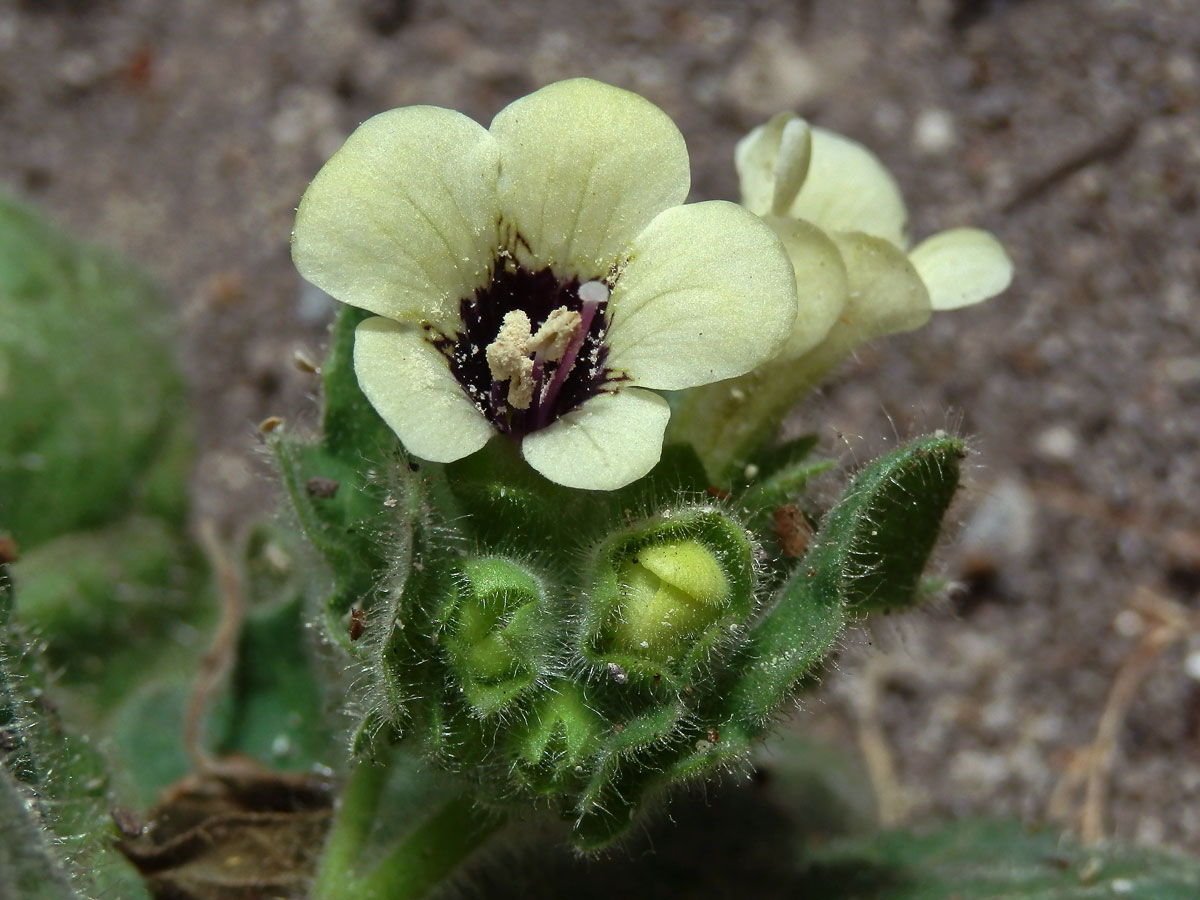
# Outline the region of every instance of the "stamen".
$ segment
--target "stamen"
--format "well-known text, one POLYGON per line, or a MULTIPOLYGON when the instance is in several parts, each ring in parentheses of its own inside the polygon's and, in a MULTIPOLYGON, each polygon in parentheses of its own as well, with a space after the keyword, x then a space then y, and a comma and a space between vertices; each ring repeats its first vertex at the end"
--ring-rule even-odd
POLYGON ((509 405, 516 409, 524 410, 529 408, 531 404, 535 386, 533 377, 534 361, 527 357, 521 360, 519 372, 513 374, 510 379, 507 398, 509 405))
POLYGON ((533 392, 533 361, 527 356, 530 339, 530 320, 523 310, 510 310, 505 316, 496 338, 486 349, 486 358, 493 379, 498 382, 509 380, 508 402, 514 409, 528 409, 531 403, 533 392))
POLYGON ((549 384, 540 392, 538 413, 536 418, 538 427, 544 427, 548 422, 547 411, 553 410, 557 396, 574 366, 597 311, 608 298, 609 290, 602 282, 590 281, 581 285, 577 292, 582 304, 578 325, 549 384))
POLYGON ((528 345, 528 350, 537 354, 546 361, 555 362, 561 360, 568 346, 578 331, 581 320, 580 314, 563 306, 552 311, 540 328, 532 337, 528 345))
POLYGON ((480 412, 500 431, 517 439, 546 427, 602 390, 610 375, 604 367, 606 319, 604 313, 610 291, 603 280, 584 283, 555 277, 548 268, 530 272, 500 254, 491 284, 461 301, 461 326, 453 336, 439 335, 430 339, 448 358, 451 370, 480 412))

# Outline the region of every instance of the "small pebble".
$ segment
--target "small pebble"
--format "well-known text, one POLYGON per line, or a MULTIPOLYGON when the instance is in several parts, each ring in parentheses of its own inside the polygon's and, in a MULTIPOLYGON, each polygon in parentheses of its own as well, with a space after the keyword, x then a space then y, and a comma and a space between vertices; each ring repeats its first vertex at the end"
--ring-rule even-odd
POLYGON ((1132 609, 1125 609, 1116 615, 1113 624, 1114 631, 1123 638, 1132 638, 1141 634, 1144 629, 1144 622, 1141 615, 1132 609))
POLYGON ((918 113, 913 125, 912 143, 915 150, 919 153, 929 156, 943 155, 954 149, 958 141, 957 129, 954 117, 949 111, 941 108, 927 108, 918 113))
POLYGON ((1200 650, 1189 653, 1185 658, 1184 663, 1184 670, 1188 677, 1196 681, 1200 681, 1200 650))
POLYGON ((1074 460, 1077 456, 1079 445, 1079 440, 1072 430, 1066 426, 1061 424, 1052 426, 1042 431, 1036 438, 1034 442, 1034 449, 1042 457, 1053 461, 1066 462, 1074 460))

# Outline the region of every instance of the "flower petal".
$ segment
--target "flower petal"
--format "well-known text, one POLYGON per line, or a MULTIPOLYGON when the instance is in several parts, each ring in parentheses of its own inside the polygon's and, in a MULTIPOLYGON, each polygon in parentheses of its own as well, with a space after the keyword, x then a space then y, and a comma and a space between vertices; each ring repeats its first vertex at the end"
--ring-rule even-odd
POLYGON ((1013 264, 999 241, 987 231, 970 228, 957 228, 935 234, 918 245, 909 255, 909 259, 927 287, 934 310, 950 310, 979 303, 1004 291, 1012 281, 1013 264))
POLYGON ((534 269, 549 265, 558 277, 578 276, 581 281, 605 277, 631 241, 661 211, 684 202, 690 186, 689 160, 682 135, 665 112, 636 94, 589 79, 580 78, 554 83, 509 105, 496 116, 490 128, 501 148, 500 199, 506 222, 520 235, 533 259, 521 258, 521 239, 510 240, 519 261, 534 269))
POLYGON ((602 393, 586 401, 580 408, 565 415, 548 427, 528 435, 522 440, 522 452, 529 464, 550 480, 568 487, 597 490, 614 490, 640 478, 652 469, 661 456, 663 436, 670 413, 668 403, 655 393, 626 387, 614 393, 602 393))
POLYGON ((670 209, 658 216, 633 242, 629 259, 614 287, 610 302, 609 367, 628 374, 633 384, 658 389, 681 389, 743 374, 773 356, 789 336, 796 314, 796 280, 792 265, 778 238, 762 220, 736 203, 709 201, 670 209))
POLYGON ((784 215, 793 204, 805 182, 811 165, 812 145, 812 132, 807 122, 799 118, 794 118, 786 124, 783 130, 775 170, 775 181, 771 205, 771 214, 784 215))
POLYGON ((365 320, 355 330, 354 367, 362 392, 412 455, 434 462, 452 462, 481 448, 496 431, 472 404, 451 372, 446 358, 425 339, 420 328, 377 317, 365 320))
POLYGON ((842 312, 848 296, 848 276, 837 246, 820 228, 801 220, 768 216, 764 218, 781 240, 794 268, 798 298, 797 315, 790 334, 777 357, 780 361, 797 358, 816 346, 827 334, 842 312))
POLYGON ((907 247, 907 212, 898 186, 888 171, 872 153, 860 144, 828 130, 814 127, 812 131, 811 159, 807 177, 789 212, 793 216, 805 219, 828 231, 856 231, 882 238, 901 248, 907 247))
POLYGON ((339 300, 397 320, 457 321, 458 304, 486 280, 498 245, 499 202, 497 197, 498 147, 486 129, 459 113, 438 107, 414 106, 384 112, 363 123, 319 172, 300 201, 291 245, 294 261, 301 275, 339 300))
POLYGON ((772 117, 769 121, 753 129, 738 142, 735 148, 735 165, 739 178, 742 204, 756 214, 765 215, 771 211, 775 191, 776 169, 784 128, 796 117, 791 112, 782 112, 772 117))
POLYGON ((932 311, 928 291, 903 252, 887 241, 870 235, 855 232, 830 235, 840 252, 848 275, 848 292, 846 305, 822 345, 823 351, 833 347, 838 352, 848 352, 859 344, 890 334, 913 330, 928 321, 932 311))

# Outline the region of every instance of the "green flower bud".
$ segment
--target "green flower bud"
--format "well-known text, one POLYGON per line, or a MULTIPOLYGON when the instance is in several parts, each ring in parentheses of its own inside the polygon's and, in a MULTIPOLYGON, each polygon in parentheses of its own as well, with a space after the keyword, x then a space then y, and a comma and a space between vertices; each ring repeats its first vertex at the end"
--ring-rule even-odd
POLYGON ((753 547, 744 528, 720 511, 701 507, 659 516, 607 539, 598 553, 581 649, 588 661, 607 670, 612 680, 621 685, 631 679, 656 685, 665 682, 676 686, 686 680, 694 667, 718 647, 728 645, 753 608, 753 547))
POLYGON ((608 733, 609 727, 594 710, 576 684, 558 681, 536 704, 526 722, 512 732, 512 750, 516 761, 515 774, 528 786, 537 792, 547 794, 570 793, 583 784, 590 773, 590 757, 599 745, 601 735, 608 733))
POLYGON ((466 563, 461 584, 447 603, 442 615, 447 633, 443 641, 450 667, 467 701, 478 715, 487 716, 498 712, 535 684, 541 671, 550 664, 556 622, 546 609, 546 593, 540 579, 521 564, 502 558, 482 558, 466 563))

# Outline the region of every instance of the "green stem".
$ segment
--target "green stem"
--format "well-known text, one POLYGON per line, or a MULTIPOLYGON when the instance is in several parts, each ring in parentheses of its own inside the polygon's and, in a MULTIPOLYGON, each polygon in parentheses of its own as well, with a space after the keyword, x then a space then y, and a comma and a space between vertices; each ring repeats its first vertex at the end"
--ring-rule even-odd
POLYGON ((313 889, 313 896, 316 900, 338 896, 337 891, 344 891, 346 882, 354 879, 355 865, 367 844, 383 793, 383 788, 390 771, 389 767, 367 762, 358 765, 352 773, 343 796, 326 845, 321 865, 313 889))
POLYGON ((458 795, 449 800, 401 843, 361 883, 358 889, 342 896, 371 900, 417 900, 424 897, 502 826, 504 817, 478 808, 470 795, 458 795))
POLYGON ((391 766, 362 763, 353 771, 326 846, 325 854, 312 893, 313 900, 417 900, 426 896, 503 825, 503 817, 477 807, 471 792, 440 791, 423 804, 384 805, 386 783, 395 772, 391 766), (377 863, 377 853, 366 854, 376 831, 381 812, 395 820, 420 821, 393 842, 377 863))

